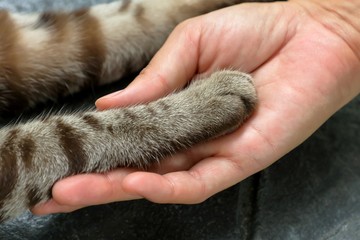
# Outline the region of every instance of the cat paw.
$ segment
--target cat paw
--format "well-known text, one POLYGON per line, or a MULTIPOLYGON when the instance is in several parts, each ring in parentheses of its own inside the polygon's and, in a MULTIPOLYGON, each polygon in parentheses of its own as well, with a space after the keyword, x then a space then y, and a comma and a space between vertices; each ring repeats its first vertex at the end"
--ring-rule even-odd
POLYGON ((204 86, 204 91, 214 96, 219 96, 228 97, 229 101, 240 101, 245 108, 245 113, 249 114, 253 111, 257 103, 257 97, 255 88, 253 82, 252 77, 248 74, 242 72, 230 70, 221 70, 213 73, 209 78, 204 81, 201 81, 204 86))

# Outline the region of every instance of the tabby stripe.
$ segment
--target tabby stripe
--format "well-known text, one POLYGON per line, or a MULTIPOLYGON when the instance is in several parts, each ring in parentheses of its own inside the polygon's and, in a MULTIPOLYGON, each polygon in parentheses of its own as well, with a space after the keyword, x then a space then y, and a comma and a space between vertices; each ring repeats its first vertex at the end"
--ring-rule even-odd
POLYGON ((170 106, 164 101, 158 101, 158 103, 157 103, 162 110, 165 111, 169 110, 170 108, 170 106))
POLYGON ((35 141, 31 138, 30 134, 29 136, 23 137, 20 141, 19 147, 21 152, 20 151, 20 155, 25 166, 25 168, 30 170, 33 164, 33 159, 36 148, 35 141))
POLYGON ((145 141, 148 137, 149 136, 158 136, 160 135, 160 131, 159 128, 153 125, 144 125, 142 126, 138 126, 137 133, 138 136, 141 141, 145 141))
MULTIPOLYGON (((9 14, 8 12, 4 10, 0 10, 0 37, 1 35, 0 42, 0 48, 1 52, 0 59, 1 63, 0 67, 2 68, 4 66, 5 60, 16 60, 10 57, 15 56, 16 56, 14 46, 17 40, 17 31, 15 27, 15 25, 11 19, 9 14)), ((14 64, 7 64, 10 65, 16 65, 14 64)))
MULTIPOLYGON (((97 19, 89 14, 89 9, 82 9, 69 13, 60 13, 48 12, 41 14, 34 28, 39 28, 41 27, 49 29, 53 34, 52 41, 54 44, 68 41, 68 35, 75 35, 78 39, 79 49, 81 49, 81 53, 77 60, 78 62, 83 63, 83 67, 82 71, 85 76, 85 82, 83 82, 86 86, 95 85, 100 81, 102 70, 106 55, 106 49, 99 23, 97 19), (76 27, 71 27, 72 23, 76 25, 76 27)), ((72 74, 68 74, 64 73, 65 76, 61 77, 64 81, 61 85, 80 85, 80 82, 77 82, 77 77, 72 74)), ((57 85, 62 90, 64 89, 57 85)))
POLYGON ((57 31, 53 32, 59 36, 63 36, 65 32, 65 29, 64 29, 67 24, 68 19, 68 14, 64 13, 56 12, 44 12, 39 16, 38 21, 34 24, 34 28, 36 29, 41 28, 52 28, 57 31))
POLYGON ((7 109, 2 109, 3 113, 10 112, 14 113, 23 108, 21 106, 28 106, 28 101, 27 97, 24 93, 24 86, 21 76, 20 71, 17 67, 19 63, 19 57, 18 53, 20 49, 21 50, 17 43, 18 43, 18 29, 15 25, 8 12, 0 9, 0 54, 0 81, 4 86, 0 87, 3 89, 7 89, 7 91, 0 92, 0 103, 7 109))
POLYGON ((89 114, 86 114, 82 116, 82 118, 86 124, 87 124, 93 128, 93 129, 97 130, 101 130, 103 129, 102 125, 101 125, 99 120, 94 116, 89 114))
POLYGON ((130 110, 125 108, 124 110, 123 108, 123 111, 124 117, 129 119, 133 121, 134 121, 138 118, 137 115, 130 110))
POLYGON ((131 0, 123 0, 121 5, 119 9, 120 13, 121 12, 127 11, 131 4, 131 0))
POLYGON ((84 169, 86 165, 86 161, 87 159, 82 140, 80 140, 84 137, 77 133, 75 129, 69 125, 58 119, 56 127, 57 133, 59 137, 59 142, 60 146, 64 153, 67 158, 69 166, 69 174, 81 173, 84 169))
MULTIPOLYGON (((43 28, 50 32, 51 32, 49 41, 43 44, 48 44, 48 47, 57 51, 62 51, 66 52, 70 50, 65 49, 63 50, 59 48, 59 44, 68 45, 74 45, 74 43, 69 40, 69 36, 76 36, 80 34, 74 30, 74 22, 70 19, 73 18, 70 13, 55 12, 45 12, 40 15, 37 21, 34 26, 35 29, 39 28, 43 28)), ((51 63, 48 68, 44 71, 39 71, 33 74, 32 78, 44 79, 49 78, 49 81, 43 81, 44 85, 39 85, 40 91, 45 91, 49 94, 49 98, 53 98, 55 101, 57 96, 61 95, 65 92, 67 92, 74 87, 77 88, 80 84, 78 76, 71 72, 66 71, 66 69, 60 73, 56 70, 57 66, 51 63), (53 67, 57 75, 53 75, 53 79, 47 75, 52 72, 53 67)), ((81 63, 80 59, 71 59, 75 64, 81 63)), ((69 53, 75 56, 80 55, 77 53, 69 53)), ((82 46, 76 46, 78 50, 82 46)), ((43 64, 47 67, 47 61, 43 64)), ((68 61, 67 59, 63 59, 63 61, 68 61)), ((82 70, 79 68, 78 73, 82 70)))
POLYGON ((108 133, 109 131, 110 133, 110 134, 114 135, 115 134, 113 126, 109 125, 111 126, 107 126, 108 133))
POLYGON ((148 105, 146 108, 146 110, 150 117, 156 117, 157 113, 156 110, 151 106, 153 105, 148 105))
POLYGON ((28 207, 32 207, 41 201, 42 199, 39 195, 38 193, 40 192, 38 188, 34 186, 27 186, 27 194, 28 204, 27 202, 28 207))
POLYGON ((81 60, 84 64, 83 72, 85 73, 87 82, 86 85, 95 85, 99 83, 101 77, 104 61, 105 63, 106 53, 107 49, 106 48, 103 35, 98 21, 95 17, 91 16, 88 9, 86 10, 78 11, 74 13, 74 15, 79 23, 81 27, 80 35, 82 48, 82 53, 81 60))
MULTIPOLYGON (((16 147, 16 141, 18 137, 19 133, 19 129, 13 129, 8 133, 2 146, 0 150, 1 163, 0 172, 1 176, 0 180, 0 209, 3 208, 4 204, 6 200, 10 195, 16 184, 18 179, 17 159, 15 145, 16 147)), ((1 215, 0 218, 1 221, 1 215)))
POLYGON ((145 8, 141 4, 137 4, 135 8, 133 16, 134 16, 136 21, 144 28, 147 28, 150 22, 146 19, 145 14, 145 8))

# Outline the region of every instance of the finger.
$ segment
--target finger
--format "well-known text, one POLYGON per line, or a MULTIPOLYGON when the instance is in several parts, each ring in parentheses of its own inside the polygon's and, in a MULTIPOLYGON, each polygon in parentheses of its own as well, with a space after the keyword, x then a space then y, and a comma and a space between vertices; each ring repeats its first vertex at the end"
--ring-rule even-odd
POLYGON ((81 206, 102 204, 115 201, 135 199, 139 197, 124 192, 119 183, 129 174, 135 171, 130 169, 116 169, 116 170, 101 174, 93 174, 79 175, 67 178, 55 184, 53 188, 53 198, 59 203, 63 205, 81 206))
POLYGON ((171 156, 161 160, 161 162, 153 164, 147 171, 154 172, 160 174, 165 174, 170 172, 183 171, 188 170, 201 160, 210 156, 214 153, 213 150, 215 149, 207 149, 207 144, 199 144, 185 151, 177 153, 171 156))
MULTIPOLYGON (((223 149, 225 145, 230 145, 234 139, 239 137, 241 130, 238 133, 222 137, 218 139, 199 145, 192 149, 189 161, 194 165, 187 171, 172 172, 162 175, 154 173, 142 172, 136 172, 128 175, 122 182, 123 190, 131 194, 137 195, 158 203, 183 203, 188 204, 202 202, 210 196, 233 185, 261 169, 262 168, 251 163, 251 158, 245 154, 243 157, 232 159, 228 156, 232 154, 228 149, 223 149)), ((175 164, 175 168, 182 169, 175 164)))
POLYGON ((154 57, 149 64, 140 74, 124 91, 120 91, 101 98, 96 103, 97 108, 101 110, 114 107, 124 106, 147 102, 168 94, 184 86, 193 76, 197 70, 198 54, 198 47, 200 36, 200 30, 196 30, 196 24, 193 25, 191 30, 188 24, 180 24, 173 32, 163 46, 154 57))
POLYGON ((72 212, 81 208, 86 207, 84 206, 74 206, 62 205, 56 202, 56 201, 52 199, 44 203, 39 204, 35 206, 31 209, 31 212, 36 215, 46 215, 56 213, 65 213, 72 212))
POLYGON ((145 172, 138 172, 131 174, 123 180, 123 189, 129 193, 138 195, 157 203, 175 203, 190 204, 202 202, 212 195, 224 189, 233 185, 248 176, 249 173, 245 174, 247 172, 240 172, 238 168, 234 167, 233 163, 227 159, 214 157, 203 160, 188 171, 175 172, 162 175, 145 172))
POLYGON ((86 206, 102 204, 117 201, 123 201, 127 200, 138 199, 140 196, 135 196, 123 191, 121 183, 125 176, 135 171, 131 169, 118 169, 113 171, 102 174, 87 174, 70 177, 60 181, 55 184, 52 190, 53 200, 45 204, 36 207, 32 210, 38 214, 44 214, 56 212, 66 212, 78 209, 86 206))

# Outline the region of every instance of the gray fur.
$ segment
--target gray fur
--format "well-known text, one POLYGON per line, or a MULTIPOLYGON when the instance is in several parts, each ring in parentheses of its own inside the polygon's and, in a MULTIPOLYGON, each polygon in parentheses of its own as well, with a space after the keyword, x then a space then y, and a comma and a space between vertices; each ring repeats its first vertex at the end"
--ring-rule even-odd
POLYGON ((0 134, 0 157, 6 153, 7 159, 0 159, 0 180, 9 192, 0 199, 0 214, 3 220, 14 217, 33 205, 49 199, 51 188, 56 181, 64 177, 80 173, 91 172, 102 172, 118 167, 125 167, 132 166, 144 168, 175 152, 183 150, 193 145, 219 136, 234 130, 247 118, 254 108, 256 103, 256 94, 249 75, 234 71, 220 71, 212 74, 209 78, 195 81, 186 89, 145 105, 141 105, 120 109, 109 110, 100 112, 91 112, 51 117, 1 129, 0 134), (31 148, 23 146, 31 144, 31 148), (10 158, 16 162, 9 162, 10 158))
MULTIPOLYGON (((104 172, 117 167, 136 167, 145 168, 165 157, 204 141, 229 133, 239 127, 254 109, 256 102, 256 93, 249 75, 236 71, 224 70, 213 73, 209 78, 194 81, 188 88, 151 103, 120 109, 50 116, 0 129, 0 221, 15 217, 30 207, 51 197, 51 188, 56 181, 65 177, 81 173, 96 172, 104 172)), ((182 0, 169 2, 154 0, 155 5, 147 1, 133 0, 100 5, 87 9, 70 13, 50 13, 27 15, 11 14, 0 10, 0 76, 0 111, 11 111, 20 109, 13 106, 30 107, 39 102, 77 91, 87 85, 111 82, 127 73, 139 70, 150 58, 160 46, 175 25, 184 19, 222 7, 241 2, 237 0, 198 0, 189 5, 188 1, 182 0), (116 31, 112 27, 126 23, 130 25, 116 31), (156 18, 150 18, 157 12, 163 12, 156 18), (28 41, 24 41, 23 37, 32 37, 28 41), (52 52, 62 54, 60 57, 52 52)))

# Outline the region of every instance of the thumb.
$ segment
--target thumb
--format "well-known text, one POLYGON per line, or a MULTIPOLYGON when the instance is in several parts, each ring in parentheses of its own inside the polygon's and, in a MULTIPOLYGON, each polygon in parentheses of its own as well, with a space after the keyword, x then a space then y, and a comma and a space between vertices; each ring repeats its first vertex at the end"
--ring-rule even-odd
POLYGON ((194 26, 195 24, 191 26, 185 22, 176 27, 163 46, 157 53, 148 65, 132 83, 125 89, 103 97, 97 100, 96 105, 99 110, 136 104, 147 102, 157 99, 170 93, 177 89, 182 88, 195 74, 197 70, 199 54, 198 49, 201 31, 194 26))

